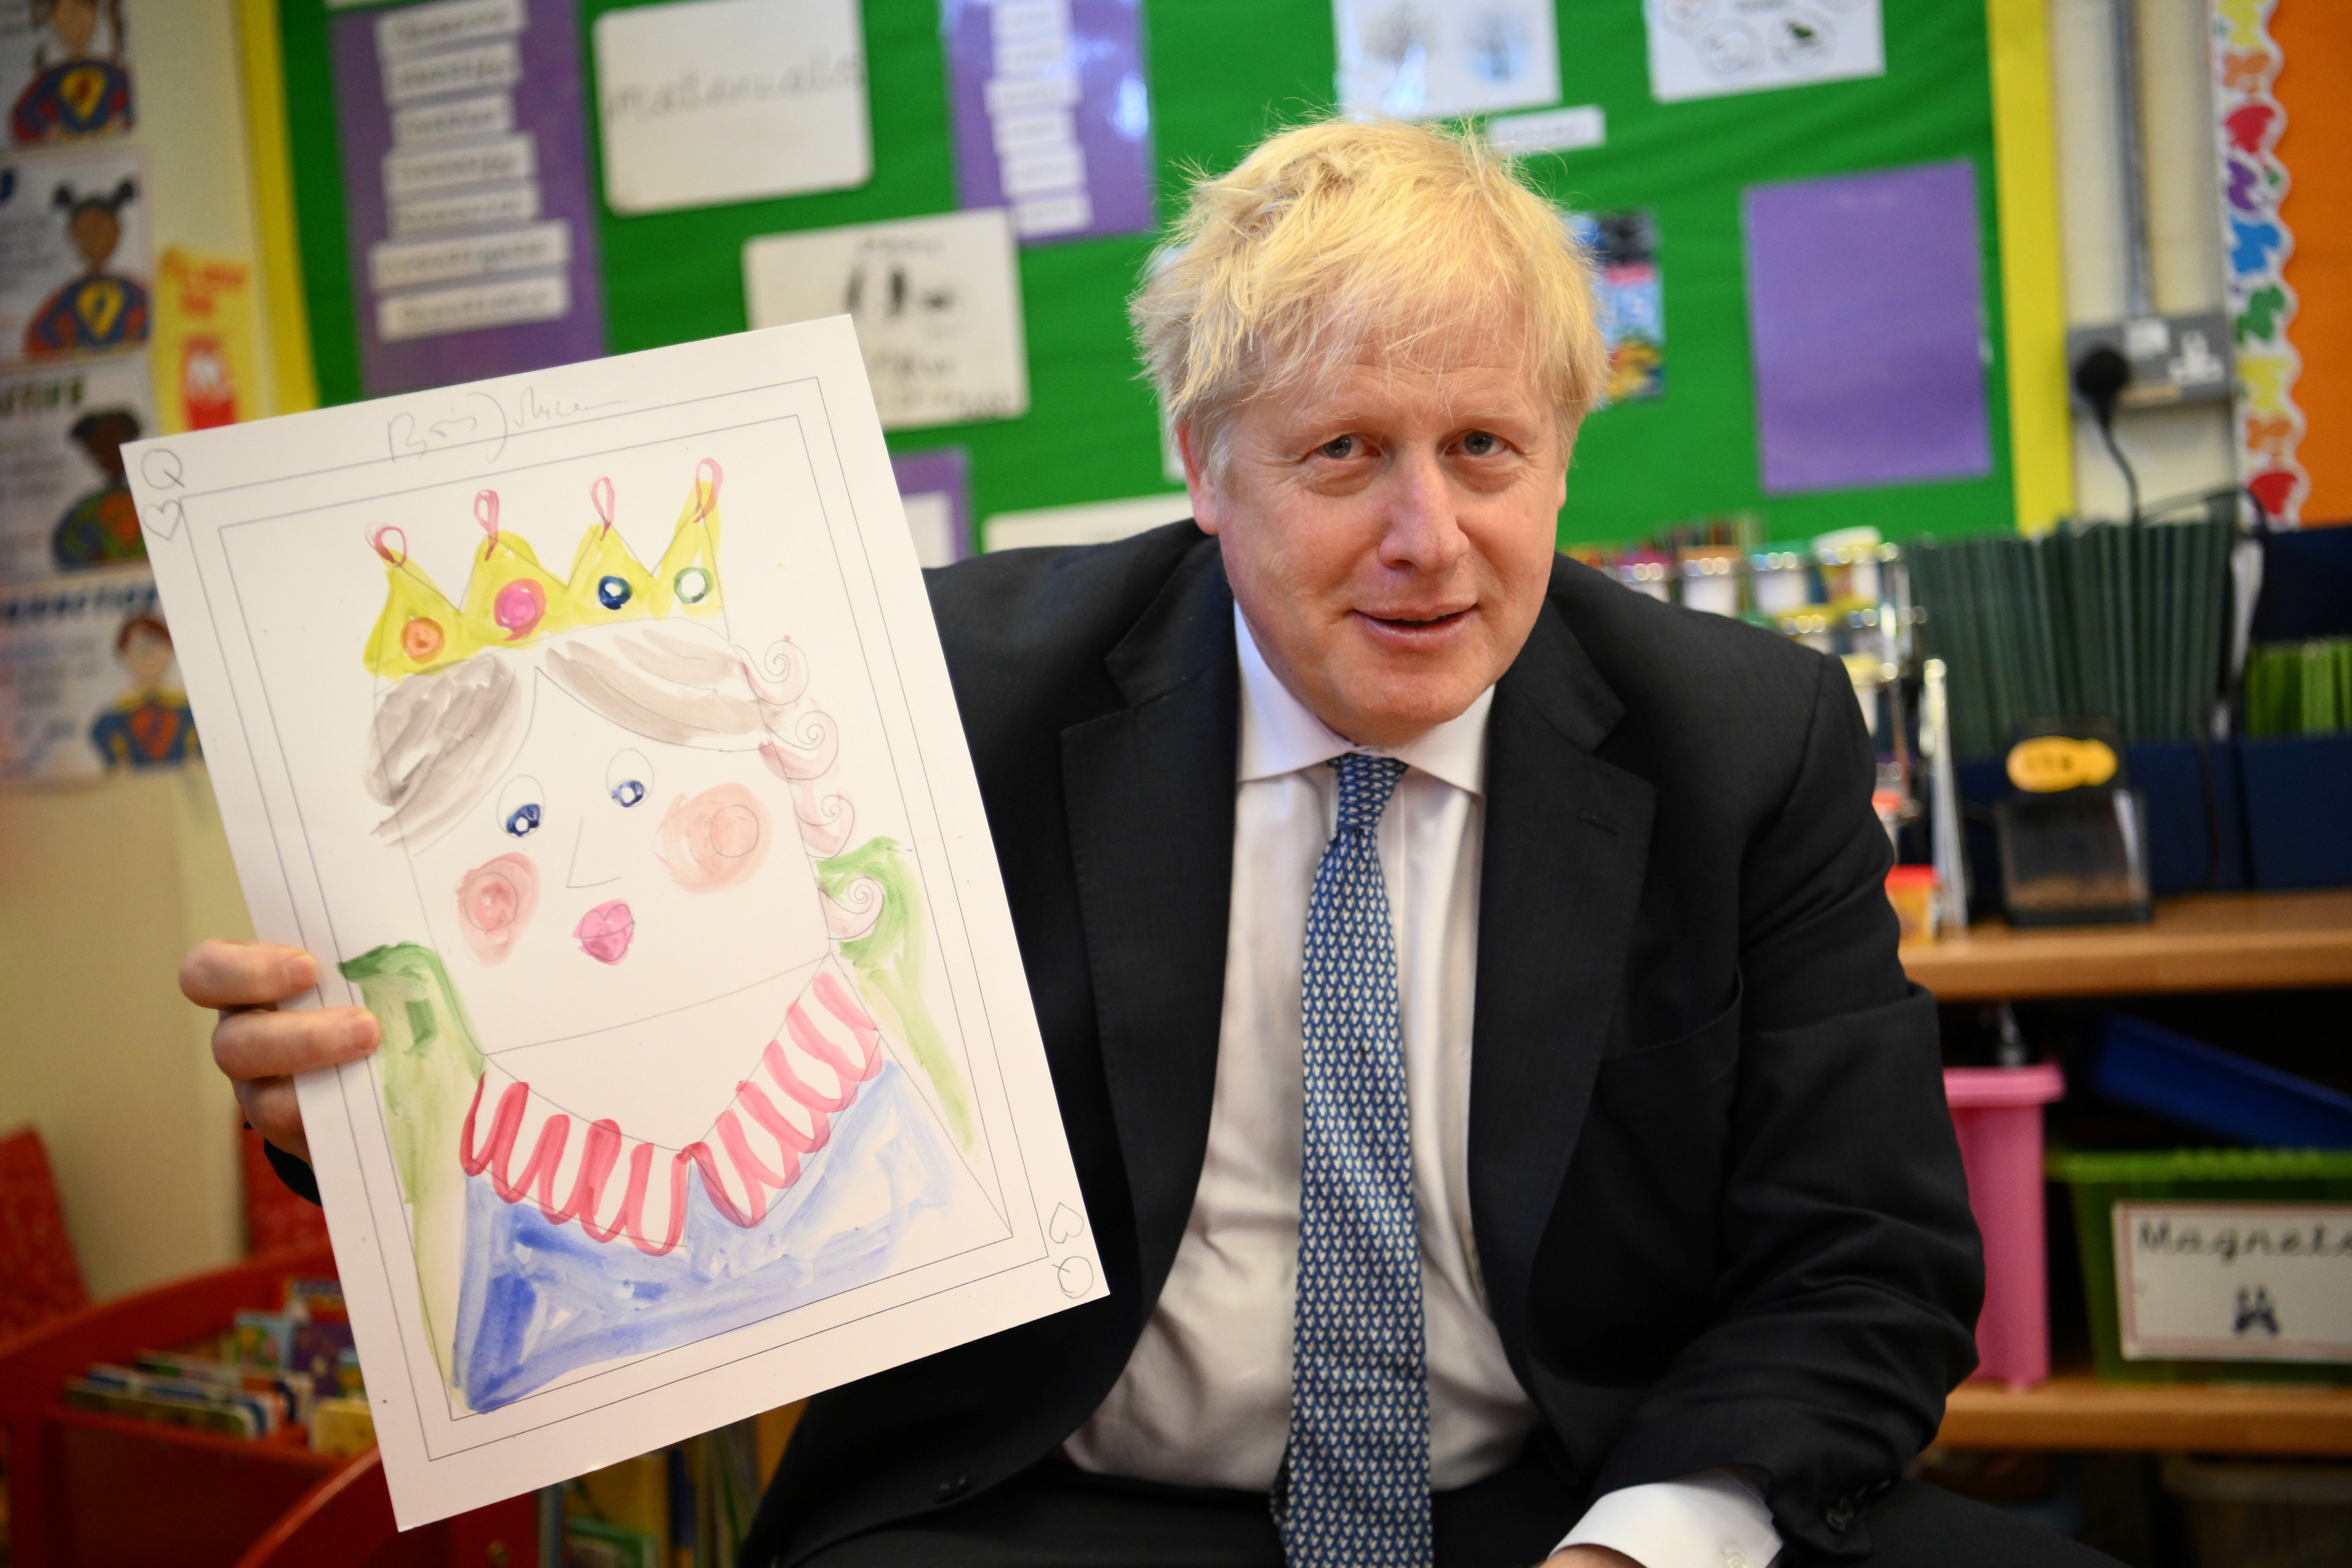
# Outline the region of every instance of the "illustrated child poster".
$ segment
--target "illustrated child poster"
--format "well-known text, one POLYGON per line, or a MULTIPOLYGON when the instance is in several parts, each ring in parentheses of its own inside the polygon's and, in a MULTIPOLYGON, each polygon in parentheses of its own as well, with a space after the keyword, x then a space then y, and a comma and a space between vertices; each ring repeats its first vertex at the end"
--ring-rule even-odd
POLYGON ((1058 1116, 971 763, 852 328, 838 319, 137 445, 130 473, 257 932, 322 956, 322 1002, 368 1005, 384 1025, 378 1053, 298 1086, 399 1521, 407 1527, 543 1485, 1103 1294, 1101 1276, 1058 1116))
POLYGON ((51 782, 177 765, 200 755, 188 704, 177 677, 172 636, 162 617, 152 578, 142 565, 124 565, 100 572, 54 577, 0 587, 0 783, 51 782))
POLYGON ((143 557, 143 541, 124 470, 122 446, 155 432, 145 359, 130 355, 62 363, 0 379, 0 581, 143 557))
POLYGON ((137 347, 147 341, 151 328, 149 232, 140 157, 132 148, 101 146, 0 160, 0 362, 35 360, 137 347))
POLYGON ((17 148, 127 132, 132 127, 134 111, 131 62, 121 0, 0 0, 0 89, 8 102, 8 141, 17 148))

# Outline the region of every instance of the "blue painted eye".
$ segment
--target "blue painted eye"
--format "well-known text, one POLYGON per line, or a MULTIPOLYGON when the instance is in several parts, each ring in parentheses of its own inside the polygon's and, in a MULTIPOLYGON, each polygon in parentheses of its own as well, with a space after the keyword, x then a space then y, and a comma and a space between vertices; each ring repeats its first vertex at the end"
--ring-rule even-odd
POLYGON ((514 809, 504 820, 505 830, 511 836, 520 838, 529 835, 541 826, 541 809, 538 804, 525 804, 514 809))
POLYGON ((597 591, 600 603, 607 610, 617 610, 625 606, 632 596, 632 588, 625 579, 617 575, 605 575, 599 582, 597 591))
POLYGON ((646 790, 643 782, 634 779, 624 779, 612 787, 612 796, 617 804, 625 808, 637 805, 646 797, 646 790))

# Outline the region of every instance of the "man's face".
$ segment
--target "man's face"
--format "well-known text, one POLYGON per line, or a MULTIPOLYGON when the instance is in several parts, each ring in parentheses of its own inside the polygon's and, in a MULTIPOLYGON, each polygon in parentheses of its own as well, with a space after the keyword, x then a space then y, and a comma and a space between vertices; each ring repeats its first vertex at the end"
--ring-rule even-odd
POLYGON ((1204 473, 1193 431, 1182 432, 1188 484, 1199 523, 1219 538, 1228 577, 1255 640, 1283 683, 1333 731, 1360 745, 1395 746, 1459 714, 1512 663, 1531 629, 1548 585, 1569 453, 1549 399, 1504 332, 1460 331, 1431 366, 1367 363, 1292 395, 1253 399, 1229 426, 1226 472, 1213 481, 1204 473))

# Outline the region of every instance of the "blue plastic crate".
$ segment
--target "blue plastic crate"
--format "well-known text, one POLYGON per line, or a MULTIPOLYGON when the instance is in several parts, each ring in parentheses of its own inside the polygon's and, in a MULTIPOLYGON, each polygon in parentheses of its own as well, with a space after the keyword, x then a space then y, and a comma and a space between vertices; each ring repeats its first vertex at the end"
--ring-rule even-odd
POLYGON ((2352 1150, 2352 1096, 2122 1015, 2107 1016, 2092 1085, 2101 1096, 2258 1147, 2352 1150))

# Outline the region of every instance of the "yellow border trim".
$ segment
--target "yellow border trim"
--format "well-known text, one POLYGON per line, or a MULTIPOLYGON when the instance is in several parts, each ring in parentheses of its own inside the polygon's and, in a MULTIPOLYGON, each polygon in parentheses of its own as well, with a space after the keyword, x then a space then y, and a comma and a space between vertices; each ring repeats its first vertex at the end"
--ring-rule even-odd
POLYGON ((283 414, 316 408, 318 402, 298 242, 278 0, 236 0, 252 182, 261 261, 262 292, 273 395, 271 413, 283 414))
POLYGON ((2066 323, 2059 220, 2048 0, 1987 0, 2012 472, 2016 526, 2028 536, 2046 532, 2074 510, 2072 417, 2064 351, 2066 323))

